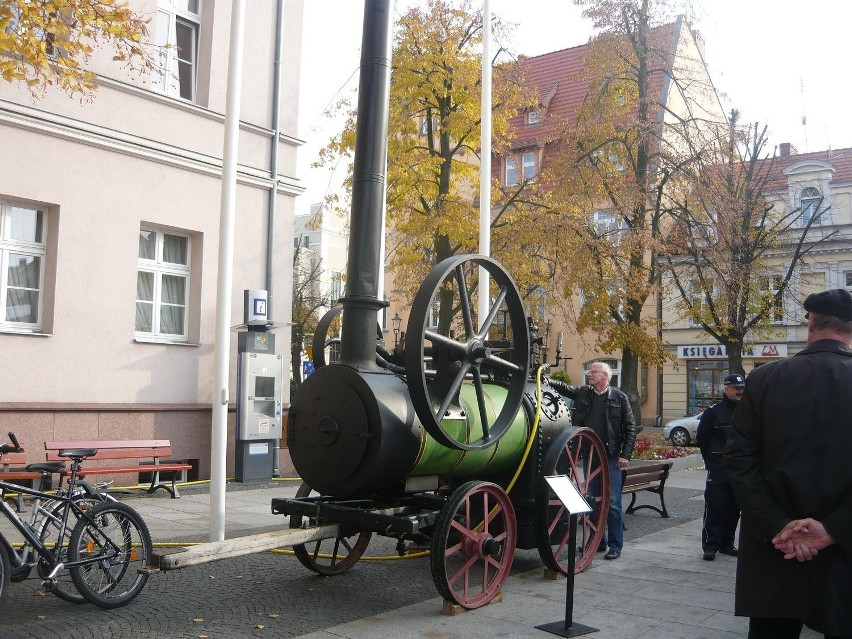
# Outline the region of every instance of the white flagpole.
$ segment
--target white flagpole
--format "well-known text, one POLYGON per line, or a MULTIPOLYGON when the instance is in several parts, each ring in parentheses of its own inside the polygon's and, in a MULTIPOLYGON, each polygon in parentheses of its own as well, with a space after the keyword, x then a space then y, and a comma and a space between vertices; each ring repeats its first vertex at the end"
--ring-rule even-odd
MULTIPOLYGON (((491 178, 491 107, 492 73, 490 47, 491 35, 491 23, 490 0, 483 0, 483 41, 482 64, 481 130, 480 179, 480 211, 479 254, 486 256, 490 256, 491 178)), ((481 327, 490 309, 489 290, 489 274, 484 268, 479 268, 478 320, 481 327)))
POLYGON ((230 359, 230 328, 233 270, 234 230, 237 172, 237 159, 243 50, 245 0, 235 0, 232 6, 224 139, 219 241, 215 343, 214 351, 215 369, 212 410, 211 457, 211 478, 209 516, 210 526, 209 531, 210 541, 223 541, 225 533, 225 504, 228 402, 230 359))

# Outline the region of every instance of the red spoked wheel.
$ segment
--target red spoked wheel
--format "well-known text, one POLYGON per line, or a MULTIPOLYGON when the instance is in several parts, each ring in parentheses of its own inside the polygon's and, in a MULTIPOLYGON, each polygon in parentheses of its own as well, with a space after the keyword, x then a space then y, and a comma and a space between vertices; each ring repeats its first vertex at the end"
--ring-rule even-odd
MULTIPOLYGON (((351 536, 341 536, 293 546, 294 554, 302 565, 309 569, 322 575, 329 576, 342 574, 353 566, 365 552, 372 536, 372 532, 361 532, 351 536)), ((297 491, 296 498, 309 497, 312 491, 309 485, 303 482, 297 491)), ((301 528, 303 524, 303 517, 299 515, 290 515, 290 528, 301 528)), ((313 521, 308 523, 313 526, 313 521)))
POLYGON ((470 609, 486 605, 500 592, 510 573, 517 541, 517 522, 513 506, 504 490, 497 485, 489 482, 472 481, 464 484, 453 492, 439 514, 431 548, 431 572, 437 589, 444 599, 470 609))
POLYGON ((571 551, 575 553, 575 574, 589 567, 603 537, 607 518, 610 481, 607 455, 601 440, 591 428, 570 428, 555 439, 545 455, 536 499, 539 524, 537 531, 539 553, 544 565, 552 570, 567 574, 571 551), (566 474, 580 493, 593 509, 591 513, 578 515, 576 549, 569 548, 569 513, 543 477, 566 474))

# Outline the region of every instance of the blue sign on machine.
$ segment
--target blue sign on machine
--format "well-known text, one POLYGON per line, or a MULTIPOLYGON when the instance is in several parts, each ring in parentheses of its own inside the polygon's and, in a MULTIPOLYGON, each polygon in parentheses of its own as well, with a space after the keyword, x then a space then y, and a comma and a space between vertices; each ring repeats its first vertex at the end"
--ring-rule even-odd
POLYGON ((315 372, 315 368, 313 360, 308 360, 303 362, 303 375, 306 377, 315 372))

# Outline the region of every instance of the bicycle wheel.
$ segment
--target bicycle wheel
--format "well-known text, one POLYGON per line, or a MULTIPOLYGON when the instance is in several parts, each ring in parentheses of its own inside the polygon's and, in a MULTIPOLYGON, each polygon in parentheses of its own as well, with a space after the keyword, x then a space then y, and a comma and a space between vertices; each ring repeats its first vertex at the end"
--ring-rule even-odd
MULTIPOLYGON (((69 563, 68 546, 69 532, 65 534, 64 543, 58 548, 56 547, 65 503, 58 502, 50 508, 42 519, 38 533, 42 544, 51 551, 58 562, 69 563)), ((45 587, 61 599, 72 603, 79 604, 87 601, 79 592, 74 584, 69 570, 63 569, 54 578, 46 583, 45 587)), ((83 511, 89 511, 96 506, 106 501, 115 501, 112 497, 104 494, 84 495, 74 496, 74 503, 83 511)), ((51 568, 44 559, 39 559, 39 576, 46 580, 51 568)), ((66 531, 73 531, 78 521, 75 511, 71 508, 66 531)))
POLYGON ((82 596, 88 601, 103 608, 113 608, 125 605, 139 594, 147 581, 148 574, 139 572, 139 568, 147 567, 152 554, 152 544, 149 531, 142 517, 127 504, 115 502, 100 504, 87 513, 87 517, 79 519, 71 535, 68 552, 72 566, 69 570, 74 584, 82 596), (86 562, 82 565, 72 565, 78 562, 86 562))
POLYGON ((7 594, 10 582, 11 567, 7 549, 5 539, 0 539, 0 605, 1 607, 7 594))

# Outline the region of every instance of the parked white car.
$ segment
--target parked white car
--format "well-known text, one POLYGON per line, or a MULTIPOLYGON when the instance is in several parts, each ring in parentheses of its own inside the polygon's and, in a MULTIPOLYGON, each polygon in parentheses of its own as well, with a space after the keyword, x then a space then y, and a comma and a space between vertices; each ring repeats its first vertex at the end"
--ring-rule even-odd
POLYGON ((672 420, 665 425, 663 431, 663 436, 671 441, 674 446, 683 446, 694 445, 696 437, 698 425, 703 412, 696 415, 672 420))

